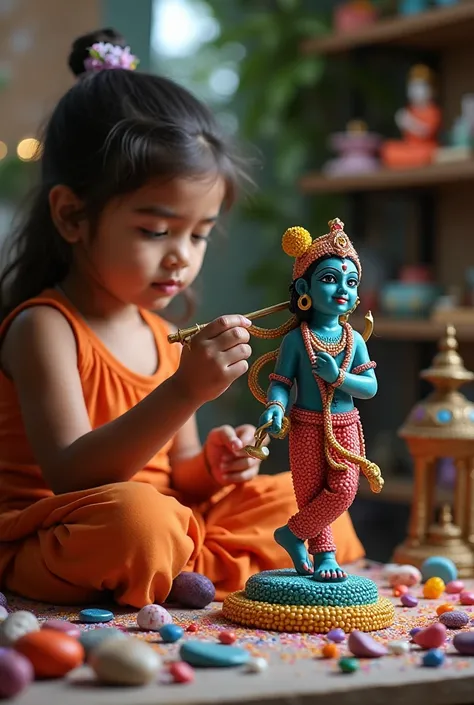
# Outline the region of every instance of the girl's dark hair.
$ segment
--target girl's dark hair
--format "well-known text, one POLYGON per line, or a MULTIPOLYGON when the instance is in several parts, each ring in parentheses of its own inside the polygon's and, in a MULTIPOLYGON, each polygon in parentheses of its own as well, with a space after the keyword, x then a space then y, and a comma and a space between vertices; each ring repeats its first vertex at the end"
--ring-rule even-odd
MULTIPOLYGON (((313 309, 303 310, 298 307, 298 300, 300 296, 296 290, 296 284, 297 278, 291 284, 289 288, 290 294, 290 298, 289 309, 292 314, 294 314, 299 324, 302 322, 309 322, 311 319, 313 309)), ((333 258, 335 255, 328 254, 330 255, 325 255, 319 258, 312 263, 300 278, 304 279, 307 283, 309 288, 311 285, 311 279, 314 272, 320 263, 325 260, 333 258)))
MULTIPOLYGON (((60 100, 53 112, 45 129, 40 162, 41 179, 23 222, 6 243, 6 266, 0 278, 0 315, 2 319, 19 304, 63 280, 71 267, 72 247, 61 237, 52 220, 49 204, 49 192, 57 184, 67 185, 84 202, 80 213, 72 214, 72 218, 87 218, 93 228, 106 203, 114 197, 134 191, 153 178, 167 180, 179 177, 199 177, 212 173, 222 176, 226 183, 225 205, 229 207, 235 199, 239 183, 245 176, 240 161, 221 134, 210 110, 186 90, 169 79, 123 69, 111 69, 81 74, 76 83, 60 100)), ((83 48, 103 37, 113 40, 108 29, 76 40, 68 63, 76 74, 84 60, 83 48)))

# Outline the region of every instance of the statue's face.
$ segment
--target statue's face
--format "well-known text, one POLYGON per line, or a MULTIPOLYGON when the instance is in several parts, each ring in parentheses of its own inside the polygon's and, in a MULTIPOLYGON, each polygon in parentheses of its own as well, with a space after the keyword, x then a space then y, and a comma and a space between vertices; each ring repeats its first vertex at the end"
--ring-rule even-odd
MULTIPOLYGON (((351 260, 335 257, 321 261, 312 275, 310 287, 308 292, 312 300, 312 308, 316 311, 329 315, 339 316, 348 312, 354 307, 358 294, 359 276, 356 266, 351 260)), ((300 282, 305 280, 297 280, 300 282)))

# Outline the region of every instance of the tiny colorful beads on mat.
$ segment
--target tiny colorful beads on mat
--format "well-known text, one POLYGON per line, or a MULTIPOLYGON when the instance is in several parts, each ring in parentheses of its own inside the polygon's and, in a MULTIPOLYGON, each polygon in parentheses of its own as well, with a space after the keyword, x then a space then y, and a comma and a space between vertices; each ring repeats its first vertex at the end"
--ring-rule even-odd
POLYGON ((422 662, 425 667, 438 667, 442 665, 445 660, 445 656, 444 652, 439 649, 435 648, 431 649, 425 653, 422 659, 422 662))
POLYGON ((338 664, 341 672, 346 673, 352 673, 356 672, 359 668, 359 663, 357 659, 349 657, 341 658, 338 664))
POLYGON ((114 619, 114 614, 110 611, 105 609, 95 608, 87 608, 80 611, 79 616, 79 621, 85 623, 102 623, 110 621, 114 619))
POLYGON ((242 591, 232 593, 225 598, 223 605, 223 616, 233 622, 246 626, 277 631, 326 634, 337 627, 348 633, 355 629, 366 632, 378 630, 392 625, 395 618, 395 610, 390 600, 381 596, 374 604, 338 607, 289 605, 281 605, 249 600, 242 591))
POLYGON ((184 632, 183 628, 175 624, 164 624, 158 631, 164 643, 173 643, 179 640, 183 636, 184 632))
POLYGON ((327 583, 315 581, 311 577, 298 575, 295 570, 275 570, 260 572, 250 577, 245 586, 245 594, 248 599, 274 604, 285 605, 289 604, 294 605, 337 607, 375 604, 378 599, 378 592, 376 584, 367 578, 351 575, 344 582, 336 583, 327 583))

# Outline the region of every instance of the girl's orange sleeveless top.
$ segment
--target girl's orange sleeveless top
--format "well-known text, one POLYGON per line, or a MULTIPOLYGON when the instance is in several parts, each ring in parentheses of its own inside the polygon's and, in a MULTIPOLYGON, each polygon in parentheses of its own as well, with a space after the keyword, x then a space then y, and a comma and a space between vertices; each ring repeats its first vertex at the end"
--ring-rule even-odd
MULTIPOLYGON (((96 428, 118 417, 130 409, 175 372, 179 365, 180 349, 178 345, 169 345, 167 341, 169 330, 168 324, 158 316, 145 310, 140 311, 142 317, 153 333, 156 343, 159 359, 158 369, 152 376, 146 376, 133 372, 116 359, 94 333, 69 301, 56 290, 51 289, 43 292, 39 297, 26 301, 9 315, 0 327, 0 341, 14 317, 24 309, 39 305, 52 306, 62 313, 69 323, 76 340, 78 359, 77 363, 86 405, 92 428, 96 428)), ((20 407, 14 384, 0 370, 0 513, 20 510, 34 502, 52 495, 52 491, 47 487, 26 436, 20 407)), ((131 479, 137 481, 148 482, 165 491, 170 485, 170 468, 168 454, 173 441, 171 440, 151 459, 147 466, 131 479)))

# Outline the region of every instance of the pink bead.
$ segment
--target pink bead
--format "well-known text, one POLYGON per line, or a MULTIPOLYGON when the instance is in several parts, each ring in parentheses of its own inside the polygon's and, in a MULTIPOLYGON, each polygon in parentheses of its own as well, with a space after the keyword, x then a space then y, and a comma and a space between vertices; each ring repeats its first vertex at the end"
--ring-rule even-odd
POLYGON ((456 594, 460 593, 464 590, 464 586, 465 587, 463 582, 459 580, 455 580, 450 582, 446 585, 445 592, 449 594, 456 594))
POLYGON ((223 644, 229 645, 233 644, 236 640, 237 638, 234 632, 226 630, 219 633, 219 641, 223 644))
POLYGON ((60 631, 64 633, 73 638, 79 638, 81 634, 81 630, 78 625, 73 624, 65 620, 57 619, 52 619, 45 622, 41 625, 41 629, 51 629, 56 631, 60 631))
POLYGON ((175 682, 182 683, 189 683, 194 681, 195 675, 195 671, 188 663, 184 662, 174 662, 169 665, 169 671, 173 678, 175 682))
POLYGON ((463 605, 474 605, 474 592, 464 591, 460 593, 460 603, 463 605))

